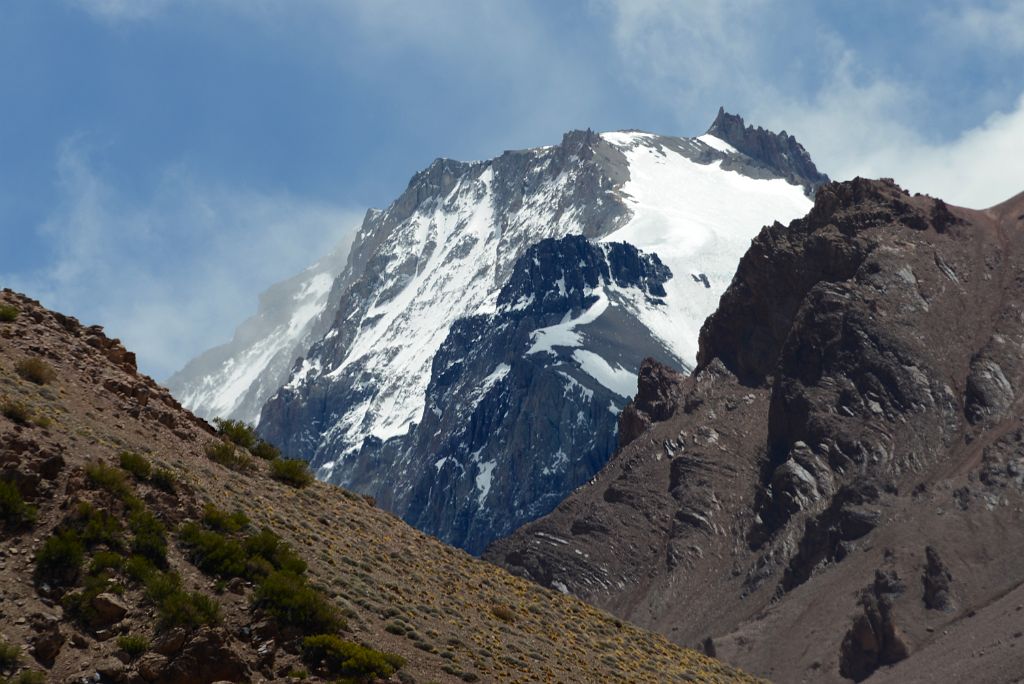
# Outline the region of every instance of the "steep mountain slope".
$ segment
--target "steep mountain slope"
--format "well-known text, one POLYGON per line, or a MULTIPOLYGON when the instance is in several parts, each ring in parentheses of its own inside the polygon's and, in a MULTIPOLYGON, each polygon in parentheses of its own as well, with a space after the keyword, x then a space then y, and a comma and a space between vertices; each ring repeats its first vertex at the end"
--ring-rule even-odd
POLYGON ((384 506, 401 511, 413 526, 479 554, 489 541, 552 509, 566 492, 598 471, 614 448, 616 417, 635 384, 628 368, 633 353, 670 353, 639 321, 634 311, 664 306, 664 285, 671 273, 657 258, 620 243, 593 244, 581 235, 540 241, 519 260, 508 283, 499 294, 494 312, 457 320, 435 356, 423 419, 403 440, 392 440, 380 449, 386 466, 373 461, 351 481, 357 489, 387 492, 384 506), (411 483, 408 491, 388 483, 411 483))
POLYGON ((47 681, 174 682, 321 680, 348 674, 362 681, 718 681, 753 681, 742 673, 620 621, 577 600, 537 587, 419 533, 360 497, 332 485, 273 479, 280 466, 259 460, 218 440, 208 424, 180 408, 165 390, 136 372, 133 356, 96 326, 86 327, 8 289, 0 293, 0 635, 0 674, 22 667, 45 671, 47 681), (301 639, 310 629, 331 631, 348 642, 342 663, 321 644, 321 653, 301 639), (395 675, 384 674, 400 661, 383 659, 378 650, 407 660, 395 675))
POLYGON ((638 396, 619 421, 624 447, 595 479, 572 494, 557 510, 492 546, 484 557, 668 635, 678 643, 697 644, 759 674, 782 681, 1015 681, 1024 670, 1020 598, 1024 589, 1024 361, 1024 194, 985 212, 950 207, 930 197, 909 196, 890 181, 857 181, 823 186, 807 218, 764 228, 742 260, 718 310, 702 327, 698 368, 685 380, 651 360, 644 365, 638 396))
MULTIPOLYGON (((656 354, 682 369, 694 364, 698 326, 714 308, 748 242, 764 222, 803 215, 811 204, 807 196, 823 179, 816 171, 795 184, 781 177, 792 172, 744 154, 718 137, 672 138, 636 132, 598 134, 580 131, 567 134, 559 146, 506 153, 491 161, 469 163, 441 160, 414 177, 405 193, 385 211, 369 214, 356 239, 331 327, 295 367, 290 379, 265 405, 258 429, 288 453, 309 458, 320 476, 377 497, 382 505, 438 536, 478 553, 488 541, 546 510, 595 473, 610 455, 615 436, 605 408, 622 406, 634 389, 631 380, 645 355, 656 354), (573 235, 606 242, 626 242, 658 257, 668 269, 655 298, 640 283, 595 281, 567 299, 563 273, 572 278, 573 263, 551 259, 552 275, 504 312, 497 305, 508 282, 531 268, 523 259, 534 244, 573 235), (480 316, 501 316, 524 306, 516 345, 493 344, 490 359, 475 353, 472 370, 439 404, 435 401, 446 367, 466 359, 438 359, 439 350, 469 345, 456 339, 480 316), (499 376, 518 387, 515 404, 480 403, 479 382, 497 383, 499 376), (477 409, 492 412, 469 427, 482 430, 470 437, 462 418, 477 409), (553 324, 574 334, 550 342, 538 341, 553 324), (522 374, 539 363, 562 372, 522 374), (551 310, 529 310, 530 302, 553 302, 551 310), (583 433, 593 436, 569 451, 566 445, 583 433), (520 343, 530 324, 535 338, 528 346, 520 343), (602 410, 592 410, 591 392, 598 392, 602 410), (554 359, 541 358, 534 343, 541 345, 554 359), (482 425, 508 427, 493 434, 482 425), (453 510, 442 502, 465 501, 453 510), (516 432, 531 439, 505 439, 516 432), (600 295, 614 285, 615 297, 600 295)), ((807 157, 800 145, 787 136, 768 148, 789 149, 792 157, 807 157)), ((759 129, 749 135, 771 138, 775 135, 759 129)))
POLYGON ((293 363, 324 333, 327 322, 320 315, 330 308, 332 286, 345 265, 349 246, 343 243, 325 257, 299 274, 273 286, 260 295, 257 313, 238 327, 231 342, 206 351, 168 379, 166 384, 173 394, 194 413, 205 418, 225 417, 257 423, 264 402, 287 380, 293 363))

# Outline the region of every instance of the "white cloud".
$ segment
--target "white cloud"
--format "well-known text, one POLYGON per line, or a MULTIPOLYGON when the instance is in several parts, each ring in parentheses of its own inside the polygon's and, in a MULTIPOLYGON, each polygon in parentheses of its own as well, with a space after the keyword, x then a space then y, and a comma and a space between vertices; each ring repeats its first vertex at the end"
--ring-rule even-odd
POLYGON ((893 83, 877 82, 863 87, 841 84, 824 92, 812 103, 776 106, 770 113, 766 108, 756 110, 763 120, 776 127, 786 126, 808 149, 818 164, 838 180, 855 177, 891 177, 908 190, 940 197, 953 204, 975 208, 986 208, 1005 200, 1024 190, 1024 94, 1010 112, 993 114, 978 125, 947 141, 929 141, 903 116, 896 114, 906 105, 900 87, 893 83))
MULTIPOLYGON (((612 14, 614 42, 622 64, 640 88, 680 111, 680 119, 693 121, 695 110, 713 111, 719 103, 746 116, 749 121, 794 134, 805 146, 821 169, 840 181, 854 176, 891 177, 908 189, 943 197, 954 204, 986 208, 1024 190, 1024 94, 1007 113, 995 113, 970 128, 941 140, 928 137, 924 132, 933 130, 927 117, 934 108, 948 106, 941 95, 921 83, 868 69, 856 51, 807 6, 804 12, 775 0, 724 0, 702 3, 684 3, 667 0, 605 0, 602 6, 612 14)), ((1008 2, 993 8, 967 8, 942 20, 963 27, 973 41, 993 40, 1002 48, 1015 47, 1024 36, 1024 4, 1008 2)), ((938 40, 939 31, 932 37, 915 36, 915 40, 938 40)), ((933 17, 932 25, 945 25, 933 17)))
POLYGON ((284 194, 271 195, 198 183, 184 167, 166 169, 154 191, 142 200, 128 200, 94 170, 87 145, 79 138, 62 145, 57 164, 62 201, 47 222, 39 228, 50 249, 49 265, 23 277, 4 275, 0 280, 41 300, 45 305, 91 323, 99 323, 138 354, 141 369, 161 379, 195 355, 230 338, 235 326, 255 309, 257 293, 273 283, 297 273, 351 235, 363 212, 284 194))
POLYGON ((935 10, 930 17, 942 34, 947 46, 951 42, 957 44, 968 44, 988 50, 999 52, 1015 52, 1024 50, 1024 4, 1018 0, 1004 0, 992 6, 980 6, 972 4, 945 11, 935 10))

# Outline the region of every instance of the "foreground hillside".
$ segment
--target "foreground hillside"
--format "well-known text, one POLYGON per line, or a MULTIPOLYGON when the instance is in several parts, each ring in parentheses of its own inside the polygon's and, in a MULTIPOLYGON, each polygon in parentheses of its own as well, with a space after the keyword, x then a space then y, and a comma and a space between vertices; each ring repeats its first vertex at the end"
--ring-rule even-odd
MULTIPOLYGON (((349 677, 355 680, 425 681, 750 681, 744 674, 562 595, 512 576, 421 534, 363 499, 337 487, 303 479, 304 470, 257 456, 273 456, 266 444, 250 444, 256 456, 221 439, 209 425, 180 408, 165 390, 135 371, 134 357, 96 327, 86 327, 7 289, 0 293, 0 530, 0 673, 22 681, 197 682, 349 677)), ((244 443, 249 435, 233 430, 232 438, 244 443)))
POLYGON ((821 187, 808 217, 765 228, 750 247, 717 311, 702 328, 697 370, 686 379, 651 361, 641 371, 639 396, 619 421, 624 447, 592 482, 576 491, 556 511, 493 546, 485 556, 547 586, 561 588, 619 615, 777 681, 1018 682, 1024 667, 1024 291, 1024 194, 984 212, 955 208, 929 197, 908 195, 890 181, 858 180, 821 187))

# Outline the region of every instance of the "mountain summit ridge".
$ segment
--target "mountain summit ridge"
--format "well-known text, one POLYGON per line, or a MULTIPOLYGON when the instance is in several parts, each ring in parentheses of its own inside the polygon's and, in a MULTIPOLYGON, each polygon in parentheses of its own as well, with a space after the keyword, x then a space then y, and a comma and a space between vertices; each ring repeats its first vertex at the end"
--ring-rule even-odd
POLYGON ((791 135, 784 130, 778 133, 774 133, 761 127, 747 126, 742 116, 727 113, 724 107, 720 107, 717 116, 707 131, 707 135, 713 135, 745 154, 765 164, 791 182, 804 185, 810 197, 829 180, 828 176, 819 172, 805 148, 791 135))

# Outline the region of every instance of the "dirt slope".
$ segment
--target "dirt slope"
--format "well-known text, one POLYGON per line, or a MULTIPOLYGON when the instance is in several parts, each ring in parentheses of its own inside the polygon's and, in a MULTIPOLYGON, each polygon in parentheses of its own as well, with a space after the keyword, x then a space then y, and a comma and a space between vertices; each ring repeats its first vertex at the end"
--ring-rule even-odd
POLYGON ((219 440, 210 426, 183 410, 164 389, 135 371, 134 357, 96 327, 86 327, 8 289, 0 297, 0 481, 8 483, 0 507, 0 643, 0 674, 20 668, 45 672, 47 681, 143 681, 283 680, 291 676, 328 677, 323 658, 303 654, 303 636, 325 630, 309 624, 347 624, 335 631, 343 640, 373 648, 359 653, 371 664, 350 662, 333 674, 375 670, 385 674, 399 660, 377 661, 378 651, 405 659, 391 681, 553 681, 570 682, 751 681, 744 674, 558 593, 541 588, 426 537, 352 493, 316 482, 300 488, 270 478, 270 463, 236 449, 234 470, 210 459, 204 450, 219 440), (63 558, 51 538, 60 529, 75 537, 85 556, 38 574, 45 558, 63 558), (286 549, 251 551, 252 537, 264 526, 301 557, 298 568, 286 549), (284 589, 271 597, 270 576, 297 584, 288 612, 272 612, 284 589), (230 531, 203 509, 209 503, 226 513, 242 511, 250 522, 230 531), (118 466, 126 450, 163 474, 135 477, 118 466), (183 539, 186 523, 201 519, 193 535, 222 544, 219 556, 183 539), (232 571, 228 552, 243 547, 249 555, 232 571), (300 614, 300 597, 328 604, 300 614), (211 598, 216 604, 220 620, 209 619, 211 598), (173 627, 204 622, 209 626, 173 627))

